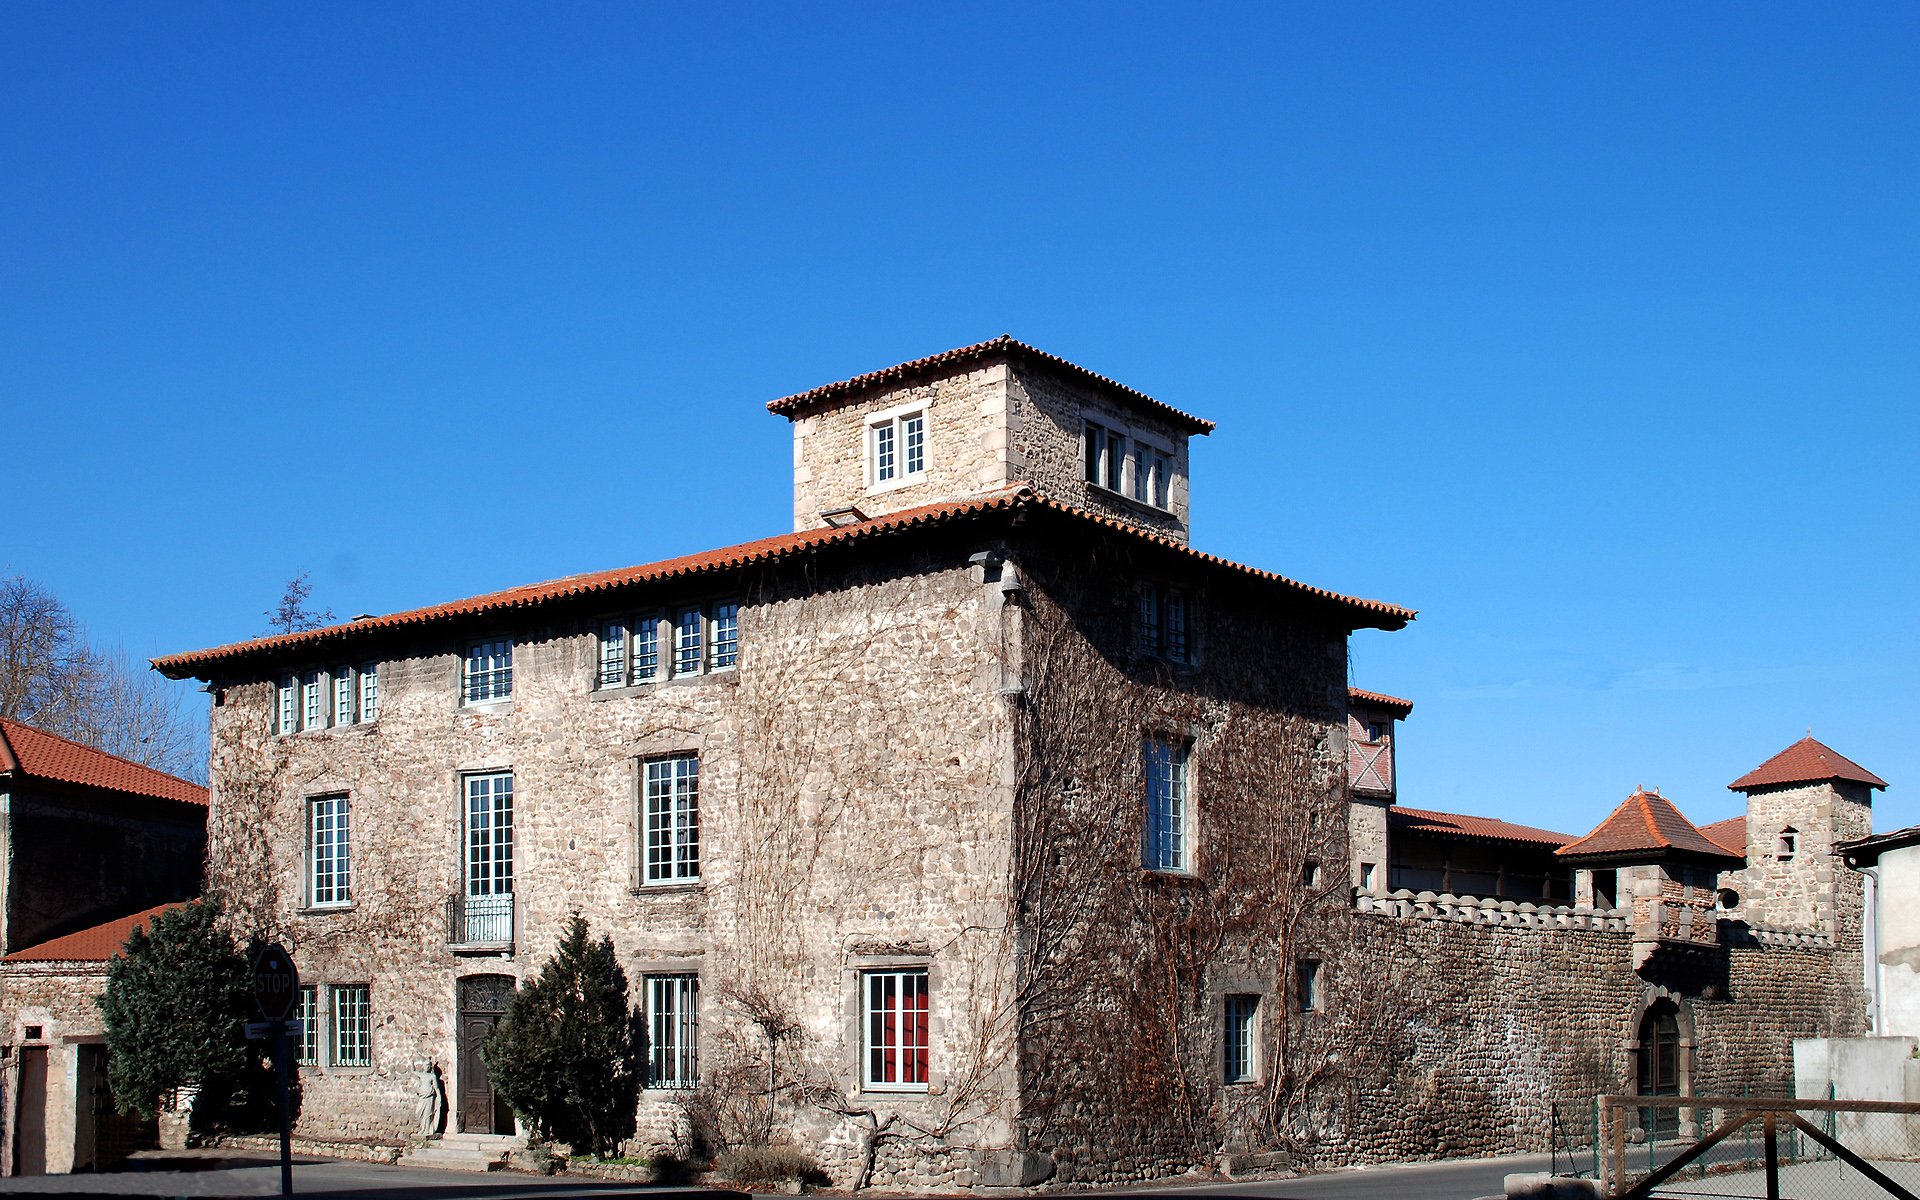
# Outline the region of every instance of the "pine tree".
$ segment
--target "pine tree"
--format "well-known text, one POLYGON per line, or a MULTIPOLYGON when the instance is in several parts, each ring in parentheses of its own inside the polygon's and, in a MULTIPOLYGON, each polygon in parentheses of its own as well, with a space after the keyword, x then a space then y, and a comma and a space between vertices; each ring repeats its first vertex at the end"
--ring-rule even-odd
POLYGON ((510 1001, 507 1012, 482 1049, 491 1081, 507 1102, 543 1136, 594 1154, 606 1154, 634 1132, 639 1078, 637 1019, 628 1002, 628 979, 618 963, 610 936, 591 942, 586 921, 574 913, 553 958, 510 1001))
POLYGON ((229 1095, 255 1076, 260 1064, 244 1038, 243 1025, 253 1009, 249 966, 234 938, 217 924, 217 909, 211 902, 193 902, 156 914, 146 929, 133 931, 121 953, 109 962, 105 993, 96 1001, 104 1016, 110 1085, 120 1111, 153 1117, 163 1096, 185 1085, 201 1088, 195 1113, 224 1111, 229 1095))

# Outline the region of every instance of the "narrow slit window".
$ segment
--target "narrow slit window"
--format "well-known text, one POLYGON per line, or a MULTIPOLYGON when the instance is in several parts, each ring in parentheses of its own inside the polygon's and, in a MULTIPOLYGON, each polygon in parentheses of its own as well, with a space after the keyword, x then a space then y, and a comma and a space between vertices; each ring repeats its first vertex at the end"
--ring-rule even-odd
POLYGON ((279 683, 278 732, 283 735, 293 733, 296 727, 297 699, 296 680, 292 677, 286 677, 279 683))
POLYGON ((1190 865, 1187 801, 1187 748, 1181 743, 1150 737, 1144 744, 1146 799, 1146 815, 1143 862, 1151 870, 1179 872, 1188 870, 1190 865))

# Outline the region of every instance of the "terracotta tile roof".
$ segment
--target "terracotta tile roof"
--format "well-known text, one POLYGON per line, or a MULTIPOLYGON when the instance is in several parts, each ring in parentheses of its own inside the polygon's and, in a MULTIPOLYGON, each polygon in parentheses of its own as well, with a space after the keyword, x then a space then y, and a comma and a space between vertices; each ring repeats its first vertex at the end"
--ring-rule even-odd
POLYGON ((864 374, 771 401, 766 405, 771 413, 790 416, 798 415, 798 410, 845 397, 869 387, 898 382, 967 361, 1003 356, 1037 362, 1144 406, 1195 434, 1208 434, 1215 428, 1214 423, 1184 412, 1118 382, 1003 334, 999 337, 864 374))
POLYGON ((1396 807, 1388 809, 1389 828, 1434 835, 1524 843, 1558 848, 1574 839, 1569 835, 1485 817, 1396 807))
POLYGON ((1413 707, 1412 701, 1388 695, 1350 687, 1348 690, 1350 702, 1369 704, 1389 710, 1397 717, 1404 718, 1409 715, 1413 707))
POLYGON ((153 667, 172 678, 194 676, 224 662, 279 651, 328 646, 375 631, 430 624, 466 616, 522 609, 565 598, 585 596, 637 583, 695 576, 780 560, 817 547, 859 541, 906 530, 933 527, 991 511, 1044 511, 1074 521, 1097 525, 1251 579, 1275 585, 1284 592, 1341 607, 1355 627, 1398 629, 1416 617, 1416 611, 1378 601, 1349 597, 1192 549, 1183 543, 1053 500, 1021 482, 974 498, 932 504, 881 516, 851 525, 789 533, 724 548, 643 565, 574 576, 316 630, 279 635, 153 659, 153 667))
POLYGON ((1876 866, 1879 862, 1882 854, 1920 844, 1920 826, 1910 826, 1888 832, 1836 843, 1833 850, 1843 856, 1848 866, 1856 868, 1876 866))
POLYGON ((6 718, 0 718, 0 774, 15 772, 23 776, 109 790, 206 807, 208 803, 208 788, 6 718))
POLYGON ((1699 831, 1710 840, 1735 854, 1745 858, 1747 845, 1746 816, 1737 816, 1699 827, 1699 831))
POLYGON ((1732 790, 1741 791, 1771 785, 1838 780, 1861 783, 1881 790, 1888 786, 1885 781, 1816 740, 1809 735, 1796 742, 1727 786, 1732 790))
POLYGON ((118 954, 134 930, 143 927, 159 913, 183 906, 184 901, 161 905, 13 952, 0 961, 11 962, 106 962, 118 954))
POLYGON ((1736 854, 1710 839, 1684 817, 1672 803, 1658 793, 1637 789, 1588 835, 1561 848, 1557 853, 1566 858, 1643 855, 1652 859, 1673 853, 1717 859, 1744 858, 1744 852, 1736 854))

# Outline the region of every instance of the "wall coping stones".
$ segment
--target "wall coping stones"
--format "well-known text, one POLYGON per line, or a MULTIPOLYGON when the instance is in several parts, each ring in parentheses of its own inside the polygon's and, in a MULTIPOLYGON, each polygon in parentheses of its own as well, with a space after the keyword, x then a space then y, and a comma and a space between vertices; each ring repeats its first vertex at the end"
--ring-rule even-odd
POLYGON ((1485 899, 1472 896, 1404 889, 1384 894, 1356 893, 1356 911, 1403 918, 1442 920, 1473 924, 1528 929, 1592 929, 1610 932, 1630 932, 1632 917, 1627 909, 1591 909, 1508 900, 1485 899))

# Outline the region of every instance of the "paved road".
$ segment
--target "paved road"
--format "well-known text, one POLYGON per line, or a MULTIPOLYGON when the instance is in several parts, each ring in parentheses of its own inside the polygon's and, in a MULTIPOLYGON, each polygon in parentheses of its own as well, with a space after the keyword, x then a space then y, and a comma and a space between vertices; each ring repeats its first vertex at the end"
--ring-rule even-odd
MULTIPOLYGON (((1239 1183, 1170 1183, 1142 1189, 1073 1193, 1138 1200, 1149 1195, 1191 1200, 1219 1196, 1287 1200, 1471 1200, 1500 1194, 1507 1172, 1545 1170, 1546 1156, 1526 1156, 1344 1170, 1288 1179, 1239 1183)), ((560 1177, 548 1178, 512 1173, 474 1174, 301 1157, 295 1160, 295 1195, 353 1200, 508 1200, 512 1197, 563 1200, 638 1195, 654 1200, 673 1200, 676 1190, 560 1177)), ((277 1196, 279 1185, 277 1162, 268 1156, 221 1152, 150 1162, 151 1169, 91 1175, 0 1178, 0 1193, 135 1196, 277 1196)), ((680 1196, 716 1197, 727 1193, 679 1191, 680 1196)))

